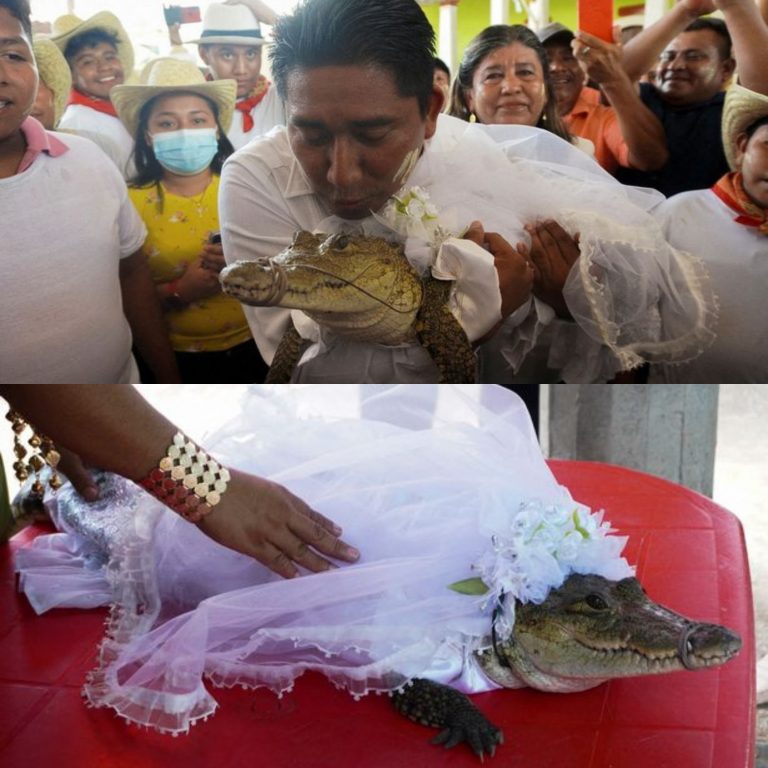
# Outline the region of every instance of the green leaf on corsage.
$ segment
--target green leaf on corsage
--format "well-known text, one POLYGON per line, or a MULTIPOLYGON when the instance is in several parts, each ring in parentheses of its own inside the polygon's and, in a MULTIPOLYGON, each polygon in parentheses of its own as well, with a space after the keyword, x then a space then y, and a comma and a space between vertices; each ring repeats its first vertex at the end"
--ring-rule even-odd
POLYGON ((461 594, 470 595, 481 595, 486 594, 489 590, 488 586, 484 583, 482 579, 478 577, 474 577, 452 583, 448 588, 461 594))

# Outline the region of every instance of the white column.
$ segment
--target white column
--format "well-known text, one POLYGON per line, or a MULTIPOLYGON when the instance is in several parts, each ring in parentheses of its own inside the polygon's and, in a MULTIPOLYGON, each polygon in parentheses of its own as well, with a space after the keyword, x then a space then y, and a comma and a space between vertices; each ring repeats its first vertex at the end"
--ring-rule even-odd
POLYGON ((490 0, 490 25, 509 24, 509 0, 490 0))
POLYGON ((458 0, 441 0, 439 15, 439 26, 438 55, 448 66, 453 74, 458 64, 457 47, 457 28, 458 0))
POLYGON ((536 30, 540 29, 549 23, 550 9, 550 4, 549 0, 535 0, 529 4, 531 21, 529 22, 529 26, 536 30))
POLYGON ((658 20, 666 13, 670 6, 668 0, 645 0, 644 25, 646 27, 658 20))

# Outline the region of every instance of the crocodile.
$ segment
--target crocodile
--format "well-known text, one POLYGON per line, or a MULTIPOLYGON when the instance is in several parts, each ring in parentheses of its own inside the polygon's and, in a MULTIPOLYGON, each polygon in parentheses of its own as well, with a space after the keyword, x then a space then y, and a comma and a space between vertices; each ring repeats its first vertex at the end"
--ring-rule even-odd
MULTIPOLYGON (((508 638, 499 639, 493 629, 484 648, 474 654, 481 668, 494 683, 505 688, 528 686, 544 691, 567 692, 586 690, 614 678, 665 673, 680 670, 700 670, 722 665, 740 652, 741 640, 736 633, 720 625, 693 621, 651 600, 635 577, 614 582, 597 575, 572 574, 540 604, 516 602, 513 632, 508 638)), ((393 703, 397 710, 414 721, 442 729, 433 742, 450 748, 465 741, 480 758, 495 754, 496 746, 503 743, 503 732, 488 720, 463 693, 442 684, 417 678, 393 695, 393 703)))
MULTIPOLYGON (((277 306, 301 310, 321 326, 350 340, 386 345, 396 345, 417 342, 429 352, 438 370, 440 383, 475 383, 476 359, 466 334, 449 309, 448 303, 452 282, 421 275, 406 259, 402 245, 377 237, 341 234, 331 235, 298 231, 291 245, 274 257, 250 261, 237 261, 225 268, 220 275, 223 292, 251 306, 277 306)), ((274 383, 288 383, 300 357, 303 340, 292 323, 281 340, 272 363, 267 381, 274 383)))

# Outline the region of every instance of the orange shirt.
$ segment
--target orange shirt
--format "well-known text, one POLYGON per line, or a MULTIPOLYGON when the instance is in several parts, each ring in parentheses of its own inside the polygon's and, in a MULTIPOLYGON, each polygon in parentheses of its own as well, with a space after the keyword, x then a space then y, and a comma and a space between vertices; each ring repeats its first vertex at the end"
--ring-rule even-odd
POLYGON ((591 140, 595 147, 595 159, 604 168, 612 174, 619 166, 629 167, 629 150, 620 130, 618 120, 614 109, 600 103, 600 92, 593 88, 583 87, 577 101, 570 113, 563 118, 571 134, 591 140))

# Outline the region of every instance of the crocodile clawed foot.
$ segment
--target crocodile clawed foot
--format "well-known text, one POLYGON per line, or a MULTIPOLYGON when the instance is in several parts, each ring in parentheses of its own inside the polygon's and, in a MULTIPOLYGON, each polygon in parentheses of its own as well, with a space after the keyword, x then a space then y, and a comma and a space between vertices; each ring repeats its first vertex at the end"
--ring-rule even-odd
POLYGON ((503 732, 484 717, 478 709, 465 709, 455 714, 451 721, 430 743, 437 745, 443 745, 447 750, 465 741, 482 763, 486 754, 491 757, 495 756, 496 745, 502 745, 504 741, 503 732))
POLYGON ((449 687, 432 681, 421 679, 414 679, 405 687, 393 695, 393 704, 402 714, 417 722, 441 729, 438 735, 431 742, 449 749, 465 741, 482 762, 486 754, 493 757, 497 745, 503 744, 503 733, 480 712, 466 695, 449 687))

